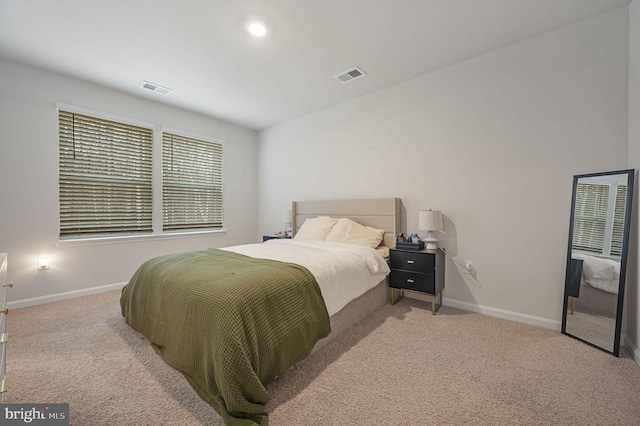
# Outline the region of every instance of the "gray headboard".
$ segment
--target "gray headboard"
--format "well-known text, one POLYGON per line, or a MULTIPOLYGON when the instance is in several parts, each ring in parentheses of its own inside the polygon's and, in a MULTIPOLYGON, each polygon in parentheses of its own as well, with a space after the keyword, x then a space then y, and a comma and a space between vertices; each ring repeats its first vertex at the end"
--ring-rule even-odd
POLYGON ((358 199, 336 200, 304 201, 293 201, 292 206, 292 227, 294 236, 307 218, 320 216, 343 217, 351 219, 363 225, 385 230, 384 245, 391 248, 395 247, 395 237, 400 231, 400 198, 384 198, 380 199, 358 199))

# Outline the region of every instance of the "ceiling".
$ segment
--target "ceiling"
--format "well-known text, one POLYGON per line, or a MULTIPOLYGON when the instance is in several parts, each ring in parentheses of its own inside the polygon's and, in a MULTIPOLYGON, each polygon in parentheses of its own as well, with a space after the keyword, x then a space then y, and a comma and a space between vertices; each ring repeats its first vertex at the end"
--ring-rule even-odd
POLYGON ((292 119, 561 27, 628 5, 630 0, 237 0, 0 0, 0 57, 6 58, 96 83, 138 96, 199 112, 258 130, 292 119), (269 27, 267 38, 254 39, 245 31, 245 21, 251 18, 261 18, 269 27), (368 75, 342 84, 334 76, 355 66, 368 75), (162 95, 140 88, 143 79, 174 90, 168 95, 162 95))

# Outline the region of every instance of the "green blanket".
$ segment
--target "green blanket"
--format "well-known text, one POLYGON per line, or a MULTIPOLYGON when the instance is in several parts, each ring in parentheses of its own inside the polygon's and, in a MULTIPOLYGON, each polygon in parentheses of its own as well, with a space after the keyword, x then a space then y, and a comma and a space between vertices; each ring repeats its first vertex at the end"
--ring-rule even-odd
POLYGON ((309 355, 315 343, 330 333, 329 318, 320 289, 313 275, 305 268, 295 264, 252 258, 223 250, 209 249, 199 251, 159 257, 145 262, 135 273, 123 290, 120 302, 123 316, 132 327, 146 336, 166 363, 182 372, 196 392, 222 415, 226 425, 268 425, 268 414, 265 405, 270 397, 265 386, 285 374, 291 366, 309 355))

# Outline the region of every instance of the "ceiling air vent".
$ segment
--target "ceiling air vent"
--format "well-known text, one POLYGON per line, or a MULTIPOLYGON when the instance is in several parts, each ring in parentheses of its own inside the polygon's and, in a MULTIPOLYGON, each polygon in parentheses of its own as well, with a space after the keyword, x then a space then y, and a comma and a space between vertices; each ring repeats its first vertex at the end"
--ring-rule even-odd
POLYGON ((362 70, 357 67, 355 67, 351 69, 341 73, 334 77, 343 83, 346 83, 355 79, 362 76, 366 75, 362 70))
POLYGON ((160 94, 167 95, 173 90, 156 84, 145 81, 144 80, 141 87, 152 91, 160 94))

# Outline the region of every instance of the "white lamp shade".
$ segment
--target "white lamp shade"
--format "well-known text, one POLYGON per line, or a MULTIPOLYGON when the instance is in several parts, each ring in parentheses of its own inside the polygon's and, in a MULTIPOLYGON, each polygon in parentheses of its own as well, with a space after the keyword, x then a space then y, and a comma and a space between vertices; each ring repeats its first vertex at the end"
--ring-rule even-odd
POLYGON ((432 231, 443 231, 443 220, 441 211, 427 210, 420 210, 419 213, 419 230, 432 231))
POLYGON ((285 210, 283 218, 283 222, 286 223, 291 223, 292 221, 292 210, 288 209, 290 210, 285 210))

